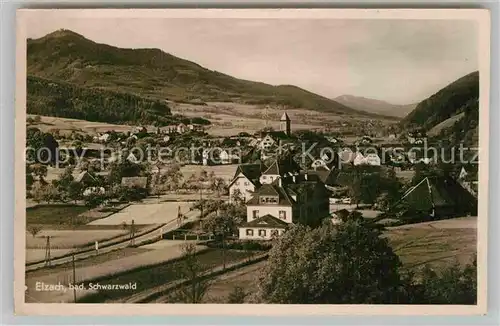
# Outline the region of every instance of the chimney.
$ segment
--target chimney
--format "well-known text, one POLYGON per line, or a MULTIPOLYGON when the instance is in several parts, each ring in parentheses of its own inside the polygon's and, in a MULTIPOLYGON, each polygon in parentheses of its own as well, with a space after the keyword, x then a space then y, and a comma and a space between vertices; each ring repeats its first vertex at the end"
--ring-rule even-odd
POLYGON ((279 187, 282 187, 282 178, 278 176, 278 183, 279 187))

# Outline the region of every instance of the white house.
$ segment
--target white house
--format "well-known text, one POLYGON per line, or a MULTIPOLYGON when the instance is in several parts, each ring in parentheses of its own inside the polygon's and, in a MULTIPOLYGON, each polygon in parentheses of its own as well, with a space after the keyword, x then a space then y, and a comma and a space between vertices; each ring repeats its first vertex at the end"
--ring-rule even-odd
POLYGON ((364 155, 360 152, 356 152, 353 162, 354 165, 361 165, 366 164, 366 161, 364 155))
POLYGON ((102 195, 105 194, 105 188, 103 187, 87 187, 83 192, 83 196, 86 197, 92 195, 98 194, 102 195))
POLYGON ((246 203, 247 213, 247 222, 239 227, 239 233, 240 239, 260 239, 265 240, 282 234, 285 230, 288 224, 295 223, 305 223, 318 222, 329 214, 329 208, 328 193, 323 183, 314 181, 303 178, 296 177, 296 178, 286 178, 280 179, 272 184, 263 184, 246 203))
POLYGON ((249 240, 269 240, 273 238, 281 235, 285 232, 285 228, 287 227, 288 223, 280 220, 271 215, 268 214, 263 216, 246 223, 243 227, 239 228, 239 238, 249 240))
POLYGON ((261 164, 242 164, 238 166, 238 167, 233 178, 228 187, 230 196, 230 201, 234 201, 236 194, 240 194, 245 202, 249 200, 252 196, 256 188, 260 186, 259 178, 261 173, 261 164))
POLYGON ((260 141, 259 148, 263 150, 268 149, 270 149, 274 144, 275 146, 276 142, 271 135, 267 135, 260 141))
POLYGON ((466 178, 468 174, 465 168, 466 167, 462 167, 460 172, 459 175, 459 179, 462 180, 466 178))
POLYGON ((140 162, 136 156, 132 153, 129 153, 128 157, 127 155, 127 160, 133 163, 137 163, 136 164, 140 162))
POLYGON ((350 148, 346 147, 338 152, 340 162, 343 163, 349 163, 353 162, 354 158, 355 158, 355 154, 350 148))
POLYGON ((371 165, 374 166, 380 166, 381 164, 381 160, 379 156, 375 153, 370 153, 366 155, 365 160, 365 164, 371 165))
POLYGON ((109 133, 106 133, 102 134, 102 135, 98 137, 98 141, 103 142, 108 142, 111 136, 109 133))
POLYGON ((183 123, 181 123, 177 125, 176 128, 177 133, 181 133, 179 134, 185 133, 188 129, 188 127, 183 123))

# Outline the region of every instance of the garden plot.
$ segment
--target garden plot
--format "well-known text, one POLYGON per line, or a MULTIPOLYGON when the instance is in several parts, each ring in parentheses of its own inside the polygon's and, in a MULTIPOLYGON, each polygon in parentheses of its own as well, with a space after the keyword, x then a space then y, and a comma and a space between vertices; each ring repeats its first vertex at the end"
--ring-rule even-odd
POLYGON ((51 249, 70 249, 94 243, 96 241, 102 241, 125 234, 129 231, 124 229, 118 229, 98 230, 92 229, 94 230, 42 230, 34 237, 30 234, 26 233, 26 249, 44 249, 46 245, 46 237, 50 235, 50 243, 51 249))
POLYGON ((131 224, 133 219, 135 225, 164 224, 176 219, 178 215, 179 206, 182 214, 188 213, 192 203, 186 202, 163 202, 165 203, 135 204, 131 205, 117 213, 110 215, 109 217, 93 221, 88 225, 120 225, 124 223, 131 224))
POLYGON ((187 180, 192 174, 199 175, 202 170, 205 170, 209 175, 213 171, 216 177, 221 177, 227 182, 231 181, 235 173, 238 166, 237 164, 233 164, 229 165, 206 166, 200 165, 186 165, 180 168, 185 180, 187 180))

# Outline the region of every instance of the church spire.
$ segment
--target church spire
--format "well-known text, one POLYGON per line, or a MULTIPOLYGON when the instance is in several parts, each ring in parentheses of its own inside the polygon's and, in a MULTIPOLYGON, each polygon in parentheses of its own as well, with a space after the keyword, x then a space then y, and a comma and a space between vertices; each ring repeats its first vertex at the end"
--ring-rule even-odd
POLYGON ((280 120, 280 131, 284 132, 287 136, 290 136, 291 134, 291 121, 288 115, 285 111, 281 117, 280 120))

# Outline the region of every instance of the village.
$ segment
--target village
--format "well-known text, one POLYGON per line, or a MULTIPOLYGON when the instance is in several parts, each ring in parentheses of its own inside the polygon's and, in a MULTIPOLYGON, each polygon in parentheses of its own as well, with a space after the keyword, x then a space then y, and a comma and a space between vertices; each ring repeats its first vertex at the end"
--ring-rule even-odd
MULTIPOLYGON (((217 250, 206 254, 212 266, 246 263, 252 259, 260 261, 275 239, 283 235, 290 225, 300 224, 316 228, 327 219, 335 226, 358 216, 374 224, 391 227, 413 223, 459 218, 466 221, 477 214, 477 167, 473 164, 441 164, 420 151, 430 140, 420 131, 399 134, 389 131, 382 139, 361 133, 353 143, 346 143, 340 134, 321 131, 295 130, 288 114, 284 111, 279 122, 279 130, 265 128, 253 135, 245 132, 229 137, 214 137, 207 134, 202 125, 182 124, 160 128, 134 127, 128 132, 110 131, 92 135, 74 132, 63 134, 58 131, 43 132, 35 127, 43 120, 37 116, 28 121, 28 143, 49 145, 53 150, 45 159, 54 154, 57 159, 27 165, 27 210, 26 263, 28 280, 44 275, 53 282, 70 279, 69 262, 76 257, 80 283, 120 272, 139 270, 145 266, 163 264, 182 256, 182 246, 188 243, 196 244, 196 250, 217 250), (105 269, 94 265, 102 259, 111 259, 105 269), (45 274, 47 269, 56 269, 53 274, 45 274), (409 154, 400 148, 413 149, 409 154)), ((71 297, 35 297, 41 293, 30 293, 34 298, 51 301, 102 300, 102 291, 71 297)), ((150 295, 158 292, 159 282, 142 289, 150 295)))

